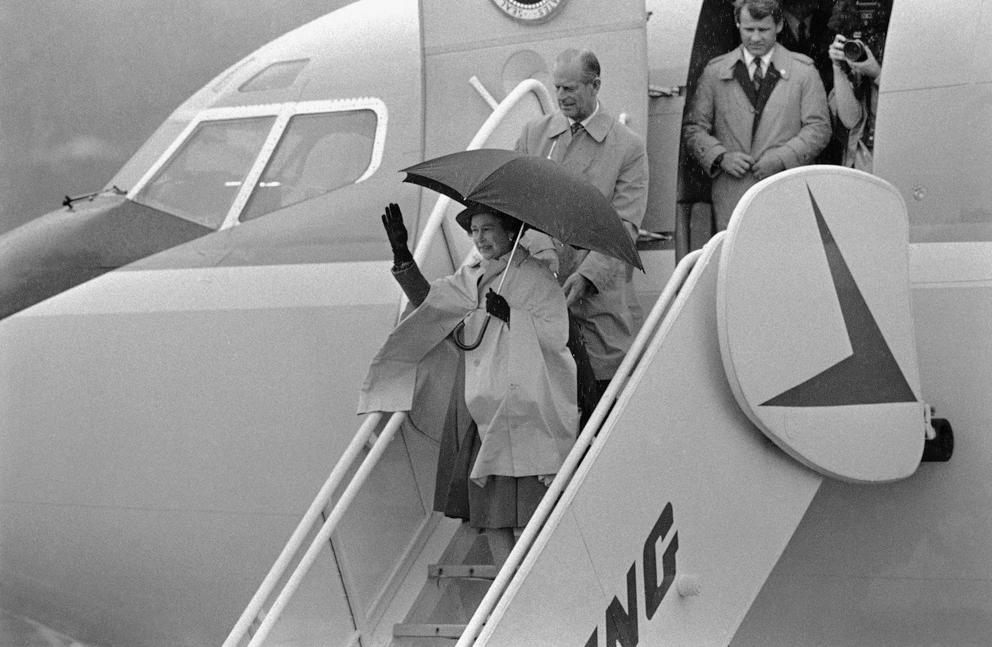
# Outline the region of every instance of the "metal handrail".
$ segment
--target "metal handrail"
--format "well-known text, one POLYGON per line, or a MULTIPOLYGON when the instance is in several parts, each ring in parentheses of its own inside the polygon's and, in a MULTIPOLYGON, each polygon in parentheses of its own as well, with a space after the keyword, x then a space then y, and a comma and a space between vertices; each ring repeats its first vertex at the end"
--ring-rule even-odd
POLYGON ((702 252, 697 250, 685 257, 678 265, 652 309, 616 373, 531 518, 462 634, 455 647, 470 647, 475 641, 496 605, 507 590, 523 559, 550 517, 559 497, 572 478, 587 449, 592 443, 621 388, 639 361, 647 345, 653 337, 664 316, 702 252))
POLYGON ((358 492, 383 454, 407 416, 406 412, 397 412, 392 414, 387 424, 337 502, 301 559, 250 641, 247 647, 258 647, 267 637, 272 627, 294 594, 338 524, 356 497, 358 492))
POLYGON ((322 543, 327 540, 343 513, 387 446, 406 415, 403 411, 392 415, 381 435, 376 439, 373 431, 383 417, 383 413, 375 412, 368 415, 345 450, 256 592, 223 643, 223 647, 237 647, 245 636, 251 624, 259 615, 266 600, 270 597, 320 515, 329 503, 334 493, 364 447, 371 442, 371 449, 307 551, 252 638, 250 645, 257 645, 264 639, 303 577, 314 561, 322 543))
MULTIPOLYGON (((310 531, 365 445, 370 445, 371 449, 291 575, 249 642, 248 647, 259 645, 266 637, 316 558, 317 554, 332 532, 405 418, 406 412, 395 412, 378 438, 372 432, 384 416, 382 412, 376 412, 369 415, 351 441, 256 592, 230 632, 222 647, 237 647, 245 637, 252 623, 257 618, 310 531)), ((544 109, 553 105, 553 98, 545 86, 535 79, 526 79, 517 85, 494 110, 477 132, 465 150, 479 149, 488 139, 513 107, 530 92, 535 92, 544 109)), ((441 227, 449 199, 443 195, 436 203, 414 252, 415 261, 422 263, 436 233, 441 227)), ((478 90, 478 80, 473 78, 478 90)))

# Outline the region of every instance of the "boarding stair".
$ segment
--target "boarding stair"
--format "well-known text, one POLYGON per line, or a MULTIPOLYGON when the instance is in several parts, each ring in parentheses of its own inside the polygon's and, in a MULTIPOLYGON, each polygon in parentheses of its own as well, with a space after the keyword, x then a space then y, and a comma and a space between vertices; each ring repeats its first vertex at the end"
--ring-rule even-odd
MULTIPOLYGON (((822 478, 791 460, 757 432, 735 405, 725 381, 712 379, 719 371, 719 348, 704 326, 711 324, 718 238, 707 249, 690 253, 681 263, 645 322, 641 333, 503 569, 495 569, 484 536, 464 524, 441 522, 433 532, 446 540, 433 559, 419 559, 400 578, 395 597, 408 599, 381 615, 378 626, 357 630, 354 644, 399 647, 544 644, 588 644, 593 632, 629 644, 648 608, 676 610, 675 624, 692 641, 672 644, 726 644, 803 515, 822 478), (646 562, 656 570, 648 576, 656 599, 644 596, 646 562), (661 604, 660 589, 671 590, 661 604)), ((297 534, 314 538, 309 551, 323 551, 334 528, 313 532, 320 519, 339 523, 351 493, 373 469, 365 463, 394 439, 406 416, 395 413, 383 428, 383 419, 365 423, 347 460, 366 454, 361 468, 341 467, 340 474, 355 474, 349 482, 342 476, 322 493, 325 498, 297 534)), ((261 645, 284 605, 268 591, 242 617, 243 631, 224 646, 261 645)), ((291 583, 300 577, 278 574, 272 581, 291 583)), ((306 555, 285 558, 285 564, 308 562, 306 555)))
MULTIPOLYGON (((497 570, 484 537, 466 525, 428 512, 403 554, 387 555, 389 584, 367 614, 349 597, 355 628, 346 644, 379 647, 566 645, 728 645, 799 524, 825 476, 757 427, 744 411, 726 373, 716 305, 725 235, 723 231, 679 262, 617 373, 505 564, 497 570)), ((335 547, 334 537, 363 486, 375 490, 394 475, 376 472, 376 464, 397 442, 405 445, 413 462, 432 463, 437 455, 412 448, 414 438, 403 412, 368 416, 255 597, 237 622, 224 647, 317 644, 266 638, 318 553, 335 547)), ((349 565, 338 558, 344 580, 349 565)), ((430 478, 418 477, 421 489, 430 478)))

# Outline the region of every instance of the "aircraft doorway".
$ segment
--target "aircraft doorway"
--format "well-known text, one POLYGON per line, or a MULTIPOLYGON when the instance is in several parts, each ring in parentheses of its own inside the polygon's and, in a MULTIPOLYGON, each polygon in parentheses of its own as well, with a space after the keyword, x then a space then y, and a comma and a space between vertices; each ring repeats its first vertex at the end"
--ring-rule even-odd
MULTIPOLYGON (((795 36, 790 33, 789 16, 777 41, 790 49, 806 53, 812 58, 829 96, 833 83, 833 69, 827 51, 836 33, 840 33, 852 40, 862 41, 874 54, 881 64, 892 4, 891 0, 792 0, 784 0, 783 7, 796 6, 808 12, 809 36, 806 46, 797 45, 795 36)), ((700 248, 715 232, 711 203, 711 179, 687 150, 681 137, 678 158, 677 201, 674 228, 676 258, 680 259, 689 251, 700 248)), ((685 110, 689 109, 702 71, 711 59, 729 51, 740 44, 732 0, 703 0, 696 26, 685 89, 685 110)), ((833 117, 831 141, 815 163, 841 163, 847 130, 833 117)))

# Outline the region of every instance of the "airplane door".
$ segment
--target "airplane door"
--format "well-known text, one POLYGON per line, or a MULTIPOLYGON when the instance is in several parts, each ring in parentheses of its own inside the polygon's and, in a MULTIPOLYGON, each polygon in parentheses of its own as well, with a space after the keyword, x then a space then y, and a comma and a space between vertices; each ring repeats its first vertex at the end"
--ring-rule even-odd
POLYGON ((649 91, 647 142, 650 170, 649 203, 642 227, 646 230, 656 232, 672 232, 675 228, 675 219, 678 191, 680 130, 685 103, 694 38, 703 0, 647 0, 647 50, 649 91))

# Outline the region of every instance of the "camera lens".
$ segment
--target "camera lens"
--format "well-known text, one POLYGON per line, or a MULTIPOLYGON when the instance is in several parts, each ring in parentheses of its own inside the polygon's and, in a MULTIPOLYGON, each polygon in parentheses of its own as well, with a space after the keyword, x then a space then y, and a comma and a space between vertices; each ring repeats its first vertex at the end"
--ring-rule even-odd
POLYGON ((863 45, 859 40, 847 40, 843 46, 844 57, 853 62, 859 62, 867 59, 867 54, 863 45))

